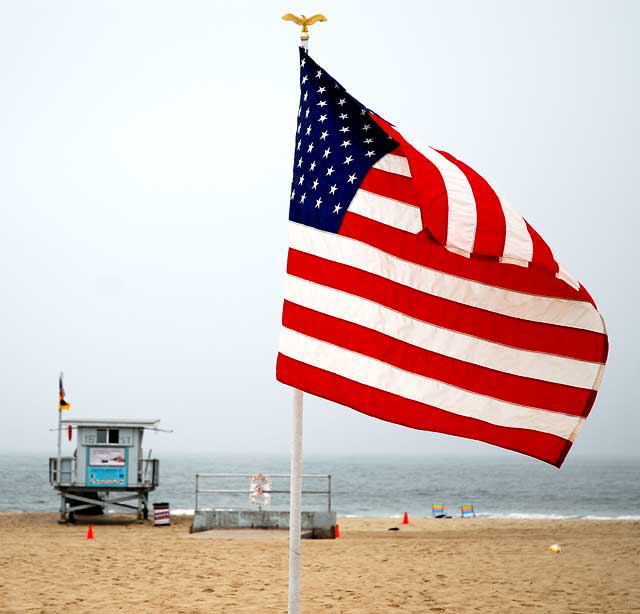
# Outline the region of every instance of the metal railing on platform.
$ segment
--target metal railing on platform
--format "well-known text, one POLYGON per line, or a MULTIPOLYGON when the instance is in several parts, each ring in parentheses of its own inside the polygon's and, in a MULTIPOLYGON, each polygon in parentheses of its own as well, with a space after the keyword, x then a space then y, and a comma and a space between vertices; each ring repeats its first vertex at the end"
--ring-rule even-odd
MULTIPOLYGON (((195 511, 199 511, 200 495, 238 495, 242 494, 246 496, 251 494, 251 484, 245 489, 220 489, 202 488, 200 484, 201 480, 218 479, 247 479, 251 480, 257 478, 256 474, 224 473, 216 474, 195 474, 195 511)), ((303 484, 302 495, 327 495, 327 511, 331 513, 332 505, 332 476, 320 474, 303 474, 303 484), (304 479, 317 480, 327 480, 327 485, 326 490, 304 490, 304 479)), ((262 490, 265 495, 283 494, 290 494, 290 489, 277 489, 270 488, 262 490)), ((290 479, 290 474, 270 474, 263 476, 271 480, 290 479)))
POLYGON ((138 480, 139 484, 149 484, 155 487, 159 485, 159 459, 143 458, 138 460, 138 480))

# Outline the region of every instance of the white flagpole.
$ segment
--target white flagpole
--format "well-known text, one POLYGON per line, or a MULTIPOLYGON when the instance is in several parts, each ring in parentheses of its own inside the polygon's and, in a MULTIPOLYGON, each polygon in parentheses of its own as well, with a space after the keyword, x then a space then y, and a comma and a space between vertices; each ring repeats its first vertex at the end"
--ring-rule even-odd
MULTIPOLYGON (((290 489, 289 548, 288 614, 300 614, 300 582, 301 560, 301 509, 303 462, 302 454, 303 432, 303 391, 294 388, 292 402, 292 435, 290 489)), ((304 27, 300 36, 302 48, 307 52, 309 36, 307 26, 319 21, 327 21, 323 15, 317 15, 308 19, 304 16, 298 17, 288 13, 282 17, 304 27)))
MULTIPOLYGON (((58 414, 58 429, 57 452, 56 476, 56 480, 59 487, 61 480, 61 432, 62 410, 59 403, 58 414)), ((59 378, 59 386, 63 379, 63 374, 61 371, 59 378)))
POLYGON ((302 457, 303 429, 303 392, 294 388, 292 400, 292 436, 291 459, 290 494, 289 562, 288 610, 288 614, 300 614, 300 580, 301 558, 301 509, 303 461, 302 457))

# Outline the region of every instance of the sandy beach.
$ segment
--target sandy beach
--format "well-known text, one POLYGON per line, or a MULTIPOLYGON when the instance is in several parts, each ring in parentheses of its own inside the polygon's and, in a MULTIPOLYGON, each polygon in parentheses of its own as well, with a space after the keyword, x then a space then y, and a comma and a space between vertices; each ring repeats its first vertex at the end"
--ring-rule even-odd
MULTIPOLYGON (((373 614, 393 611, 415 613, 549 612, 553 613, 640 612, 640 523, 634 521, 449 519, 413 518, 407 527, 398 519, 340 518, 341 536, 338 540, 303 540, 303 613, 325 612, 373 614), (551 543, 559 543, 563 551, 555 556, 547 550, 551 543)), ((267 531, 224 531, 189 535, 190 517, 172 517, 172 527, 153 527, 147 524, 94 522, 95 540, 86 540, 87 524, 57 525, 55 513, 0 514, 0 613, 137 613, 286 612, 287 586, 287 532, 267 531)))

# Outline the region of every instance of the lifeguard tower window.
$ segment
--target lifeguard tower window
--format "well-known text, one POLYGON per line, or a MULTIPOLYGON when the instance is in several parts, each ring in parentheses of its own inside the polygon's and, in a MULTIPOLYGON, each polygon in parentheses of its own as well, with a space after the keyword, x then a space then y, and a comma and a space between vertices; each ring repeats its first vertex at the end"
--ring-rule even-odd
POLYGON ((97 429, 97 443, 119 444, 119 429, 97 429))

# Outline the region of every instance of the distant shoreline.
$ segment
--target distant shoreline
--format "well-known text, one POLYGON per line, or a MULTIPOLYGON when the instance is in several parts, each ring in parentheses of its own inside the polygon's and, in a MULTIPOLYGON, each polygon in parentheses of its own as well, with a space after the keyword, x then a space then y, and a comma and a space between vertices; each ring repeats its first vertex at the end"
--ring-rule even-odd
MULTIPOLYGON (((447 515, 459 516, 461 505, 473 504, 478 518, 507 519, 567 519, 640 520, 640 473, 638 464, 628 462, 569 464, 560 471, 537 462, 478 462, 460 459, 455 462, 437 461, 426 464, 423 459, 343 460, 336 458, 321 461, 305 458, 305 471, 312 474, 331 475, 332 508, 342 516, 398 518, 406 511, 415 517, 431 517, 432 503, 444 504, 447 515)), ((207 459, 160 459, 160 486, 150 494, 150 502, 169 502, 173 515, 191 514, 195 504, 195 473, 216 472, 248 474, 288 474, 289 468, 285 458, 278 460, 249 456, 243 459, 213 455, 207 459)), ((48 466, 38 457, 13 457, 0 454, 0 512, 57 512, 60 502, 59 495, 49 482, 48 466)), ((202 488, 237 490, 237 494, 207 494, 199 497, 198 507, 213 509, 251 509, 248 478, 202 482, 202 488)), ((328 498, 324 494, 304 496, 303 509, 316 510, 327 509, 328 498)), ((284 493, 272 497, 271 510, 288 510, 288 497, 284 493)), ((274 479, 273 490, 286 491, 289 486, 288 479, 274 479)), ((320 481, 308 490, 325 490, 324 482, 320 481)))
MULTIPOLYGON (((475 518, 464 518, 454 515, 447 518, 436 518, 426 515, 414 515, 410 516, 421 522, 436 522, 443 525, 450 521, 471 522, 477 523, 484 522, 546 523, 551 522, 584 522, 588 523, 603 522, 608 523, 612 522, 631 523, 636 522, 640 524, 640 516, 601 517, 595 516, 556 516, 552 515, 546 516, 534 514, 530 515, 519 514, 498 516, 487 516, 479 515, 475 518)), ((135 514, 125 515, 117 513, 109 513, 105 515, 93 516, 77 516, 78 524, 105 521, 114 519, 118 522, 135 522, 135 514)), ((385 521, 399 523, 402 519, 402 515, 385 516, 373 515, 338 514, 338 519, 350 521, 385 521)), ((0 511, 0 519, 12 516, 32 516, 36 518, 42 518, 49 517, 57 521, 58 512, 46 511, 0 511)), ((179 510, 170 510, 170 518, 191 520, 194 514, 193 510, 179 510)), ((150 512, 149 523, 153 520, 152 512, 150 512)))

